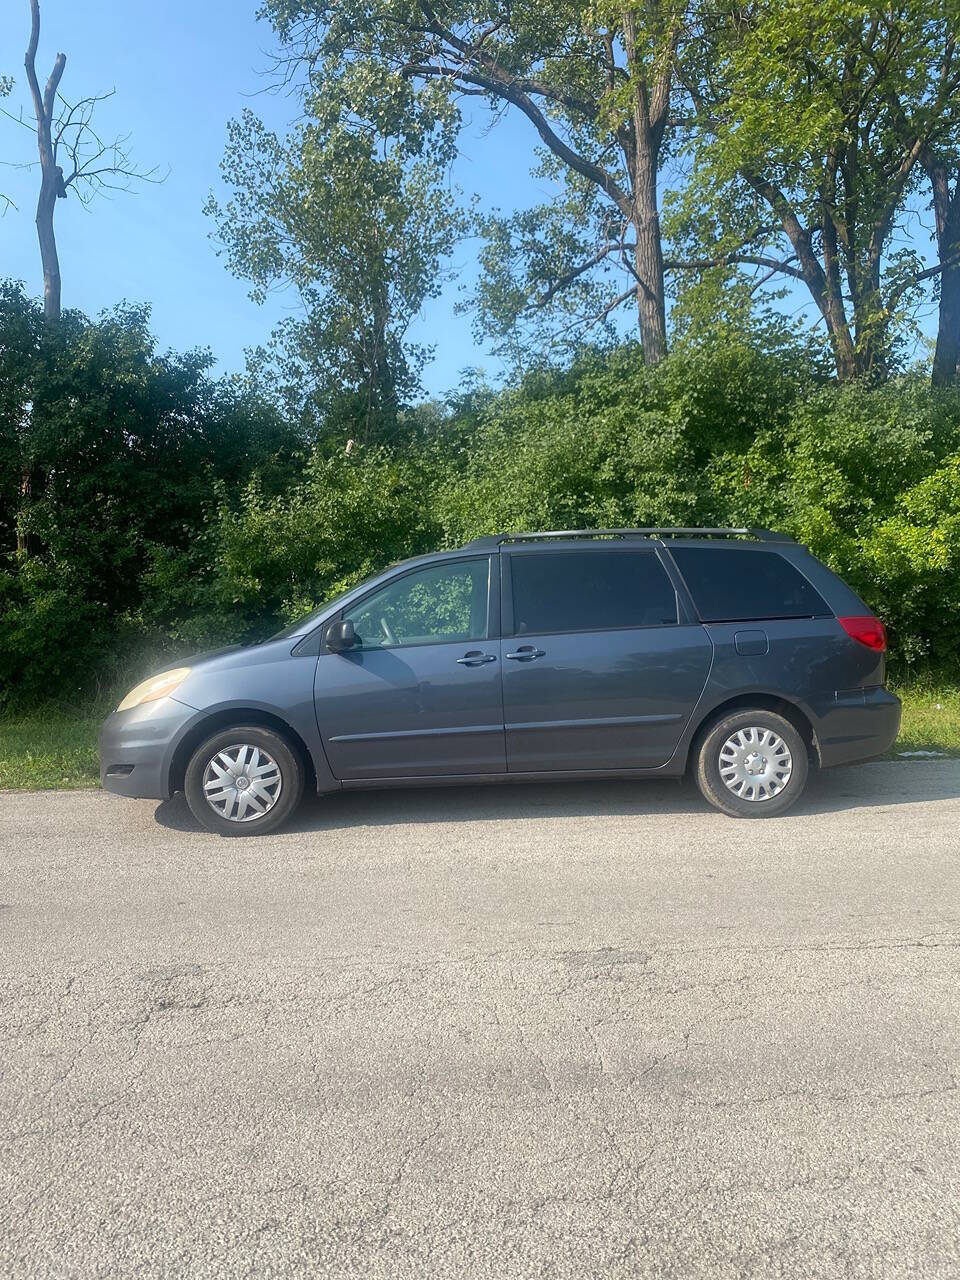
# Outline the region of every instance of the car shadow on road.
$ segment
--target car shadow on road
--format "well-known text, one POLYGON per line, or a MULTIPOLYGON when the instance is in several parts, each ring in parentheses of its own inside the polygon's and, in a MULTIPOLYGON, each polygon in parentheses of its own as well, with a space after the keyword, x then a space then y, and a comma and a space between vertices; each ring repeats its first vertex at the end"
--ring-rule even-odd
MULTIPOLYGON (((368 827, 472 821, 522 821, 555 818, 679 815, 685 813, 731 821, 707 805, 690 779, 663 781, 606 780, 525 784, 500 784, 340 792, 320 797, 309 797, 282 830, 301 833, 368 827)), ((777 822, 797 821, 815 815, 854 809, 929 802, 960 798, 960 759, 931 762, 886 761, 829 770, 812 776, 803 799, 777 822)), ((182 793, 160 804, 154 813, 157 823, 172 830, 198 832, 204 830, 190 812, 182 793)))

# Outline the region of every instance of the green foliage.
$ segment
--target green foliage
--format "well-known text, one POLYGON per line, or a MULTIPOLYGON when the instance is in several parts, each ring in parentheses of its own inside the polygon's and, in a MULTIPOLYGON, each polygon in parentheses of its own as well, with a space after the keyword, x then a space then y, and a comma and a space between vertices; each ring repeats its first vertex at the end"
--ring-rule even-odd
POLYGON ((551 356, 569 355, 569 334, 593 340, 611 312, 631 307, 654 359, 660 357, 663 341, 663 276, 656 219, 656 179, 671 123, 670 103, 676 48, 695 27, 699 6, 672 0, 647 0, 642 4, 576 4, 566 0, 545 0, 517 5, 470 4, 455 0, 436 6, 400 0, 266 0, 262 12, 278 32, 288 64, 298 64, 335 99, 345 91, 359 117, 373 118, 370 91, 388 104, 385 120, 376 122, 384 136, 404 136, 427 102, 442 120, 452 144, 467 97, 480 97, 493 120, 506 111, 518 112, 529 123, 531 143, 543 144, 536 173, 561 189, 558 201, 505 218, 492 211, 478 221, 485 244, 478 321, 510 354, 518 354, 514 326, 527 338, 550 344, 551 356))
MULTIPOLYGON (((548 199, 534 208, 489 210, 477 219, 481 273, 473 302, 478 329, 523 371, 538 359, 566 360, 577 343, 611 341, 635 316, 650 364, 666 353, 665 284, 683 301, 676 328, 691 335, 710 325, 718 309, 741 321, 790 290, 804 290, 830 342, 838 378, 883 377, 903 366, 918 337, 917 310, 938 286, 915 225, 923 221, 944 262, 944 209, 960 163, 960 65, 955 55, 958 0, 905 0, 891 7, 872 0, 785 0, 775 5, 667 0, 621 3, 544 0, 523 4, 413 3, 409 0, 265 0, 262 12, 278 32, 288 75, 302 71, 327 109, 326 121, 362 120, 401 150, 424 141, 423 119, 442 122, 439 134, 452 149, 466 97, 480 97, 493 123, 508 110, 523 116, 539 149, 534 176, 549 183, 548 199), (938 202, 936 217, 925 218, 931 192, 938 202)), ((265 170, 255 188, 261 204, 284 184, 265 170)))
POLYGON ((251 635, 262 612, 279 622, 398 557, 503 530, 657 524, 764 525, 790 532, 841 573, 888 622, 899 668, 921 665, 954 670, 960 662, 960 645, 949 619, 960 603, 958 452, 960 448, 960 393, 933 392, 917 377, 879 387, 829 385, 804 351, 786 348, 772 355, 733 342, 714 350, 681 351, 651 371, 635 347, 585 355, 567 371, 533 373, 517 389, 466 401, 431 433, 396 451, 359 451, 350 458, 314 454, 301 485, 269 503, 252 491, 238 510, 221 509, 215 525, 217 589, 222 609, 234 608, 251 635))
MULTIPOLYGON (((403 438, 389 446, 306 444, 270 408, 207 376, 204 357, 155 354, 142 312, 118 311, 93 324, 74 313, 48 333, 33 304, 10 286, 0 300, 0 710, 27 707, 52 699, 107 698, 161 662, 222 643, 263 638, 328 598, 399 559, 501 530, 659 524, 768 525, 795 535, 844 576, 890 625, 895 667, 902 673, 929 668, 955 676, 960 666, 960 391, 933 390, 917 376, 878 386, 830 383, 806 349, 783 341, 764 352, 731 329, 719 346, 682 347, 653 370, 636 346, 584 353, 566 370, 539 370, 503 393, 468 388, 447 410, 433 403, 401 415, 403 438)), ((442 602, 451 620, 463 617, 462 599, 442 602)))
POLYGON ((225 205, 208 201, 232 272, 251 281, 253 298, 261 300, 279 284, 296 290, 303 312, 280 325, 269 346, 251 354, 251 374, 260 383, 268 382, 289 412, 301 412, 333 434, 344 421, 367 442, 394 434, 399 410, 419 389, 419 373, 428 351, 408 341, 406 331, 425 300, 438 294, 444 275, 440 263, 466 225, 443 175, 452 155, 453 108, 431 85, 415 94, 409 82, 376 62, 352 60, 342 65, 317 64, 312 68, 303 95, 306 119, 281 140, 249 110, 230 125, 222 172, 234 195, 225 205))
POLYGON ((933 472, 906 490, 893 507, 893 514, 878 525, 864 545, 862 576, 876 581, 878 598, 892 617, 896 617, 905 658, 928 662, 933 668, 953 667, 960 659, 960 648, 956 635, 956 620, 960 614, 960 452, 954 452, 933 472))
POLYGON ((503 529, 674 524, 717 524, 722 513, 723 497, 701 481, 715 458, 747 449, 760 423, 785 424, 803 385, 803 370, 794 359, 761 357, 746 347, 730 347, 714 353, 678 352, 655 370, 646 369, 636 347, 622 347, 608 355, 586 355, 566 373, 532 375, 516 391, 505 393, 488 408, 469 458, 448 486, 441 500, 451 541, 503 529))
POLYGON ((586 339, 598 344, 615 340, 617 324, 628 306, 636 313, 634 297, 620 298, 635 287, 621 219, 598 188, 541 148, 532 176, 559 189, 557 196, 544 203, 506 215, 494 213, 477 218, 480 275, 473 296, 462 304, 462 311, 472 311, 478 340, 493 339, 493 349, 516 371, 528 370, 548 353, 551 359, 569 358, 586 339))
POLYGON ((209 568, 203 587, 197 589, 196 606, 209 609, 215 630, 228 620, 243 638, 264 636, 393 561, 434 548, 439 534, 420 497, 427 479, 413 460, 381 448, 360 449, 354 454, 313 452, 299 480, 281 495, 266 495, 255 479, 243 493, 236 507, 222 502, 215 513, 203 551, 209 568))
MULTIPOLYGON (((669 199, 665 228, 677 250, 689 259, 727 265, 727 279, 744 283, 739 263, 762 285, 761 275, 805 287, 827 330, 839 377, 882 376, 899 367, 918 334, 914 316, 934 278, 918 247, 917 223, 929 206, 915 197, 937 166, 954 175, 960 146, 960 75, 954 55, 958 13, 956 0, 908 0, 890 7, 867 0, 787 0, 774 6, 718 5, 699 35, 681 49, 682 80, 691 93, 694 120, 683 145, 691 163, 689 181, 669 199)), ((692 273, 686 311, 708 316, 712 300, 701 273, 692 273)))
POLYGON ((918 663, 955 671, 960 664, 960 639, 951 620, 960 605, 960 392, 934 392, 918 377, 876 387, 824 385, 816 366, 805 366, 796 354, 760 355, 754 348, 733 346, 675 354, 654 372, 644 368, 636 352, 624 347, 606 357, 585 358, 565 374, 532 376, 519 390, 500 396, 486 411, 470 457, 439 497, 449 542, 496 530, 659 524, 749 525, 779 528, 800 540, 851 583, 890 625, 895 660, 903 670, 918 663))
POLYGON ((44 325, 41 308, 13 284, 0 285, 0 673, 0 702, 31 702, 53 690, 67 695, 97 687, 146 638, 141 615, 144 570, 159 546, 169 553, 192 546, 201 532, 212 489, 237 490, 255 470, 263 487, 283 487, 290 476, 298 440, 270 409, 206 375, 212 359, 207 353, 157 354, 142 309, 118 309, 94 323, 71 311, 55 326, 44 325))

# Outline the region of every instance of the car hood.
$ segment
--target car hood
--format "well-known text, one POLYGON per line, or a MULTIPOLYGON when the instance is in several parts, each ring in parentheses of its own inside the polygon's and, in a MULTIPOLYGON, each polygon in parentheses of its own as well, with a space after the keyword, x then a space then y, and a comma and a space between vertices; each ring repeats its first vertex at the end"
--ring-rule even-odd
POLYGON ((269 640, 261 643, 237 644, 203 652, 184 658, 179 665, 190 667, 191 675, 201 671, 211 671, 267 662, 276 656, 289 654, 291 648, 296 642, 296 638, 286 637, 281 640, 269 640))

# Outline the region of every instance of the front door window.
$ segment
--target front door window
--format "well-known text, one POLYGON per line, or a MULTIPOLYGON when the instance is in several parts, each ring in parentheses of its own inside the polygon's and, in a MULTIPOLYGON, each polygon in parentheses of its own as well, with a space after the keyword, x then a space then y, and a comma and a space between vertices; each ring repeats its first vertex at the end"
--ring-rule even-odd
POLYGON ((353 622, 363 648, 392 648, 441 643, 464 643, 487 639, 488 629, 489 559, 458 561, 436 565, 404 575, 370 596, 344 614, 344 618, 353 622))

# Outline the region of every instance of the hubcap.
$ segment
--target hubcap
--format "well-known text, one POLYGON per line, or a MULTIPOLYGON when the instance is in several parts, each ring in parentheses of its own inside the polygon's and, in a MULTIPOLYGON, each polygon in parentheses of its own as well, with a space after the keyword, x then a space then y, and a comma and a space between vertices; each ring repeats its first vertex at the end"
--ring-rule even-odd
POLYGON ((792 774, 792 755, 784 740, 773 730, 760 727, 748 727, 736 731, 721 746, 719 754, 719 770, 721 778, 729 790, 742 799, 754 802, 770 800, 785 788, 792 774))
POLYGON ((270 755, 262 749, 248 744, 232 745, 216 754, 209 762, 204 772, 203 787, 206 801, 219 816, 234 822, 248 822, 263 816, 273 808, 281 792, 282 782, 280 768, 270 755))

